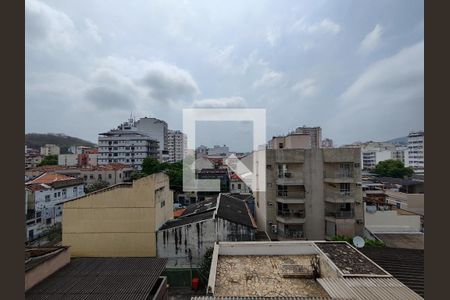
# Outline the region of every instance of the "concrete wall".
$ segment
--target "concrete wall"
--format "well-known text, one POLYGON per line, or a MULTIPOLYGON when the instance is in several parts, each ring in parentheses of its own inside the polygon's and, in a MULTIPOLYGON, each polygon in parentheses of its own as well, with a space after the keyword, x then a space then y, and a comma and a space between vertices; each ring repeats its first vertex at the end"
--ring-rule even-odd
POLYGON ((70 263, 70 253, 69 248, 62 250, 55 256, 47 260, 33 268, 25 272, 25 292, 31 288, 64 266, 70 263))
POLYGON ((421 223, 419 215, 400 215, 395 211, 377 211, 374 213, 365 212, 365 226, 373 233, 388 233, 390 232, 394 233, 403 232, 412 232, 416 233, 421 231, 421 223))
POLYGON ((169 180, 167 174, 157 173, 143 178, 133 182, 133 186, 112 188, 103 192, 92 194, 80 199, 65 203, 63 207, 63 217, 62 221, 63 229, 62 243, 71 247, 72 256, 96 256, 100 257, 129 256, 156 256, 156 236, 155 232, 161 224, 173 217, 173 196, 169 188, 169 180), (157 191, 162 188, 162 192, 157 191))
POLYGON ((189 256, 189 250, 192 256, 192 267, 198 267, 201 262, 206 251, 213 246, 216 241, 245 241, 254 240, 255 230, 248 227, 233 223, 222 219, 219 218, 215 219, 210 219, 177 227, 157 231, 157 251, 158 257, 168 258, 167 268, 190 268, 189 256))

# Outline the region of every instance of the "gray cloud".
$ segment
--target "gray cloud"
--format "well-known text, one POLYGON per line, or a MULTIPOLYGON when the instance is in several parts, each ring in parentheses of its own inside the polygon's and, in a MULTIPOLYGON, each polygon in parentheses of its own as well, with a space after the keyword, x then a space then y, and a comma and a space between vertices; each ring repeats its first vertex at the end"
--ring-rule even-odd
POLYGON ((239 108, 246 107, 247 105, 246 101, 244 98, 240 97, 225 97, 223 98, 216 98, 206 99, 196 100, 194 101, 192 106, 196 108, 239 108))
POLYGON ((149 89, 149 93, 155 100, 183 100, 191 98, 200 93, 199 89, 196 83, 190 74, 185 70, 181 69, 174 65, 172 65, 162 62, 153 62, 155 63, 150 63, 146 70, 144 77, 141 81, 142 85, 149 89))

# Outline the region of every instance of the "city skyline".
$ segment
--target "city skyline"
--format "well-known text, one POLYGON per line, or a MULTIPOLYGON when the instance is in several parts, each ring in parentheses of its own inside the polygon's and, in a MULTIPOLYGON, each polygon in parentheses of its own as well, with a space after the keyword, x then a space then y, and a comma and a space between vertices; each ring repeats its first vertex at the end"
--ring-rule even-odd
MULTIPOLYGON (((99 133, 115 127, 133 112, 138 117, 150 116, 165 120, 171 129, 182 129, 181 108, 201 107, 232 108, 267 108, 267 141, 272 135, 284 134, 302 125, 322 127, 324 137, 332 138, 337 145, 368 140, 389 140, 423 128, 423 1, 335 2, 325 1, 315 2, 293 1, 276 5, 270 2, 247 2, 238 6, 231 2, 175 2, 137 2, 125 7, 119 1, 106 6, 104 2, 69 2, 26 0, 26 132, 59 132, 96 142, 99 133)), ((236 143, 246 143, 241 134, 234 136, 236 143)))

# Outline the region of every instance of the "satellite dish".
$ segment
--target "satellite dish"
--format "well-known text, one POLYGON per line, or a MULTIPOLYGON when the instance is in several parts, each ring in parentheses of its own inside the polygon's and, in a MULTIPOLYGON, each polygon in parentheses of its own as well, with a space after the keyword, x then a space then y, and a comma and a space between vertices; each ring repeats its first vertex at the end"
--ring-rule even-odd
POLYGON ((359 236, 355 236, 353 239, 353 245, 358 248, 363 248, 365 244, 365 242, 363 238, 359 236))

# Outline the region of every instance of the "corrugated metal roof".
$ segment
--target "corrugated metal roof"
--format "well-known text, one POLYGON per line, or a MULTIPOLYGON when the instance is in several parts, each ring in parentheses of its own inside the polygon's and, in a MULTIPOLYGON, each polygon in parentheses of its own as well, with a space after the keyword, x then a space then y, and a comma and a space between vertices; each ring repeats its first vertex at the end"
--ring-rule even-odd
POLYGON ((357 300, 361 299, 374 300, 380 300, 384 299, 395 300, 405 300, 424 299, 395 278, 349 278, 341 279, 321 278, 317 280, 332 298, 343 299, 353 299, 357 300))
POLYGON ((121 258, 75 258, 67 265, 25 293, 26 299, 146 299, 151 291, 157 280, 165 268, 167 260, 158 258, 146 257, 125 257, 121 258))
POLYGON ((190 300, 214 300, 218 299, 223 300, 237 300, 241 299, 250 300, 331 300, 331 298, 313 297, 240 297, 236 296, 226 297, 203 296, 202 296, 195 296, 190 298, 192 299, 190 300))
POLYGON ((361 249, 363 253, 394 276, 397 279, 423 297, 424 295, 424 250, 406 249, 379 247, 366 247, 361 249))

